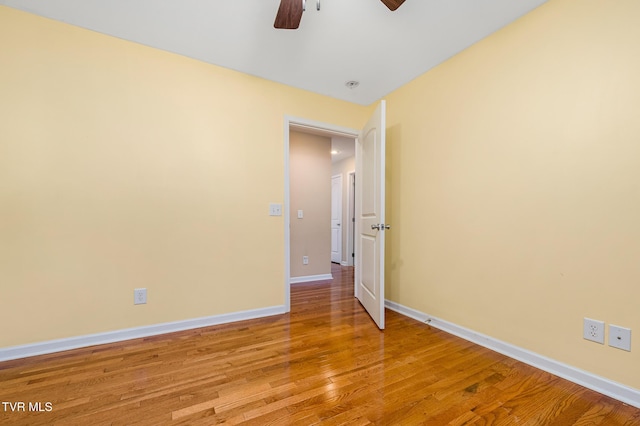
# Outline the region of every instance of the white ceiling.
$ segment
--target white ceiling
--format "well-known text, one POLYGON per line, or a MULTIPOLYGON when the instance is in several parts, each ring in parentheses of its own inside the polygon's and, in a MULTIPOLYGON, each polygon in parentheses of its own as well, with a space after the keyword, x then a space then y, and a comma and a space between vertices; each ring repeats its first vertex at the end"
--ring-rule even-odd
POLYGON ((372 103, 433 67, 540 5, 547 0, 407 0, 396 12, 391 12, 378 0, 321 0, 321 11, 316 11, 316 0, 309 0, 299 30, 277 30, 272 27, 280 0, 0 0, 1 4, 114 36, 311 91, 364 105, 372 103), (344 83, 355 79, 361 83, 356 89, 348 89, 344 83))

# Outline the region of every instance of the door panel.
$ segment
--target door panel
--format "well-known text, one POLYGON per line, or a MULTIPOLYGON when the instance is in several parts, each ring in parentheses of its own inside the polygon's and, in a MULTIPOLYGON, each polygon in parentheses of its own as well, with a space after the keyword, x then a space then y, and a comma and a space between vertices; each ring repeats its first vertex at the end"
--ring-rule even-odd
POLYGON ((361 247, 363 267, 362 271, 361 284, 363 288, 368 292, 370 296, 375 298, 376 294, 376 289, 375 282, 376 278, 375 257, 375 238, 363 237, 362 240, 362 247, 361 247))
POLYGON ((384 308, 384 281, 385 185, 385 100, 381 102, 367 124, 362 130, 356 144, 356 173, 359 177, 356 181, 356 246, 357 266, 355 275, 356 283, 356 296, 380 329, 384 329, 385 325, 384 308))
POLYGON ((364 146, 362 151, 363 155, 362 169, 362 175, 365 183, 362 194, 362 209, 361 214, 365 217, 377 217, 376 204, 376 160, 376 137, 377 139, 376 128, 369 130, 364 136, 364 146))

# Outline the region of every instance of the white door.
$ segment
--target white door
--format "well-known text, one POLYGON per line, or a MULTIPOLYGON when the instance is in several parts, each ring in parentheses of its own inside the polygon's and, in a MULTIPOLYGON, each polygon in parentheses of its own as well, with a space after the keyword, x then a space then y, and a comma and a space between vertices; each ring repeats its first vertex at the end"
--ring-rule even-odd
POLYGON ((337 175, 332 177, 331 182, 331 262, 341 263, 342 259, 342 190, 342 175, 337 175))
POLYGON ((376 110, 362 130, 356 143, 356 206, 356 262, 357 266, 355 270, 356 296, 380 329, 384 329, 385 325, 384 304, 384 257, 385 233, 388 228, 385 222, 385 101, 381 101, 376 110))

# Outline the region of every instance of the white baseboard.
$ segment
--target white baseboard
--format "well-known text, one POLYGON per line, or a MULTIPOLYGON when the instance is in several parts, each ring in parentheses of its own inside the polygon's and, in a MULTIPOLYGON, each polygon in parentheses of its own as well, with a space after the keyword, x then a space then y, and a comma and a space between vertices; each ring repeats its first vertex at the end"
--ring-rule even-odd
POLYGON ((422 322, 428 322, 431 326, 505 355, 595 391, 636 407, 640 409, 640 390, 632 388, 563 363, 474 331, 385 299, 385 306, 389 309, 422 322))
POLYGON ((341 264, 341 266, 349 266, 347 261, 343 261, 339 264, 341 264))
POLYGON ((290 284, 306 283, 308 282, 324 280, 332 280, 333 278, 332 274, 323 274, 319 275, 314 275, 295 277, 291 277, 290 280, 290 284))
POLYGON ((97 345, 145 337, 203 327, 277 315, 285 313, 285 307, 284 305, 212 316, 158 324, 94 334, 47 341, 24 345, 0 348, 0 361, 4 361, 57 352, 97 345))

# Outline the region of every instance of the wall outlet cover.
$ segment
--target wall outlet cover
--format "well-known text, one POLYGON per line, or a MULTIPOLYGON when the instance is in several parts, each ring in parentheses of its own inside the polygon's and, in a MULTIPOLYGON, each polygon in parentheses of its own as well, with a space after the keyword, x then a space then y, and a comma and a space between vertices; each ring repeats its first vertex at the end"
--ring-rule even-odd
POLYGON ((134 303, 135 305, 142 304, 146 304, 147 302, 147 289, 145 288, 137 288, 135 289, 134 290, 134 303))
POLYGON ((631 329, 610 324, 609 327, 609 346, 621 349, 627 351, 631 351, 631 329))
POLYGON ((583 335, 584 339, 596 342, 604 345, 604 333, 605 325, 603 321, 591 319, 585 317, 583 324, 583 335))

